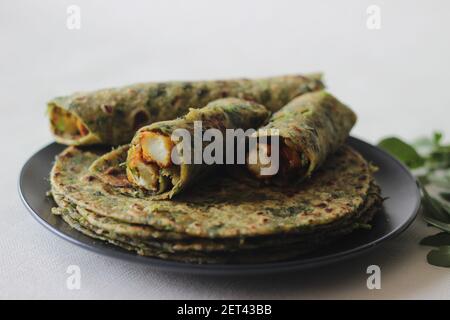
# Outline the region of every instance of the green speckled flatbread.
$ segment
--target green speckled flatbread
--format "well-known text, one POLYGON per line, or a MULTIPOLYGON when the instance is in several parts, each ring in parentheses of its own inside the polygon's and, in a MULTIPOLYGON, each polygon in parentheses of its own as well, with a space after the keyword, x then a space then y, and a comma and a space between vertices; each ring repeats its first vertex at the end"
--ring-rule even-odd
POLYGON ((324 88, 320 74, 302 75, 273 77, 260 79, 238 79, 211 81, 143 83, 124 87, 99 90, 91 92, 81 92, 68 96, 57 97, 48 102, 48 108, 51 130, 58 142, 71 145, 105 144, 110 145, 117 145, 129 143, 137 129, 154 122, 174 119, 184 114, 191 108, 199 108, 216 99, 227 97, 235 97, 253 101, 263 104, 272 111, 278 110, 290 100, 299 95, 324 88))
POLYGON ((58 203, 60 206, 53 210, 54 213, 61 216, 70 226, 90 237, 106 241, 110 243, 128 250, 135 251, 141 255, 173 260, 195 263, 255 263, 281 260, 294 257, 309 252, 335 240, 339 237, 350 233, 354 230, 359 228, 358 224, 364 224, 371 220, 378 209, 380 202, 375 200, 372 204, 366 207, 355 222, 342 227, 336 230, 307 237, 301 237, 295 242, 279 243, 269 247, 253 247, 238 251, 234 250, 229 253, 221 250, 216 250, 203 252, 197 248, 190 250, 182 245, 176 245, 179 247, 168 248, 162 243, 158 245, 129 237, 105 230, 91 224, 77 211, 73 205, 59 198, 58 203))
POLYGON ((191 237, 199 237, 215 239, 239 237, 249 237, 308 232, 350 218, 363 208, 373 180, 372 174, 373 168, 356 152, 345 145, 317 171, 310 180, 299 186, 282 188, 270 186, 254 188, 226 177, 220 177, 216 180, 201 184, 196 189, 181 195, 176 200, 156 200, 145 197, 134 197, 118 192, 89 173, 88 168, 99 156, 73 147, 66 149, 57 159, 51 173, 52 191, 57 194, 62 194, 69 201, 100 215, 129 223, 147 225, 159 230, 179 233, 191 237))
POLYGON ((165 250, 169 252, 200 251, 205 251, 209 252, 218 251, 233 251, 245 249, 253 249, 291 244, 300 242, 305 243, 313 242, 319 238, 339 235, 343 233, 343 230, 348 230, 352 228, 358 228, 359 224, 365 222, 368 215, 367 211, 379 206, 381 200, 377 186, 373 185, 370 190, 369 194, 363 209, 353 216, 348 219, 343 219, 337 223, 331 224, 326 227, 319 228, 313 232, 305 233, 298 235, 295 234, 286 236, 280 235, 262 237, 244 238, 230 238, 218 240, 210 240, 202 238, 189 238, 181 234, 159 231, 149 226, 124 223, 111 218, 100 216, 86 209, 66 201, 62 195, 56 194, 53 195, 58 206, 63 207, 71 206, 87 223, 110 235, 114 235, 131 238, 136 241, 144 242, 150 246, 165 250))

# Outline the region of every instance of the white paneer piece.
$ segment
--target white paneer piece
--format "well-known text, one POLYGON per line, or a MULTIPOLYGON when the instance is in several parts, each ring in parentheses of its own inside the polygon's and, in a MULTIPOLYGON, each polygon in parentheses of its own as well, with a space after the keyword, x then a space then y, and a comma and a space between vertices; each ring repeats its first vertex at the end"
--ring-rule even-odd
POLYGON ((143 132, 141 136, 141 144, 143 155, 143 159, 148 162, 155 162, 158 166, 163 167, 167 167, 171 165, 171 155, 172 149, 174 145, 170 138, 164 135, 154 132, 143 132))

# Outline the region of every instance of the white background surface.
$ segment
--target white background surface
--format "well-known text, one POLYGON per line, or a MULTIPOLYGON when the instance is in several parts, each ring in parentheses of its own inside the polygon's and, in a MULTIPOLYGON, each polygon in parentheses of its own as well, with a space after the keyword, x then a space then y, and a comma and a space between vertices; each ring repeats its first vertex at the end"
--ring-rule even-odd
POLYGON ((220 78, 242 76, 251 77, 324 70, 329 90, 358 112, 359 120, 353 134, 374 143, 383 135, 396 134, 409 139, 440 129, 450 134, 450 91, 449 87, 450 65, 449 19, 450 1, 260 1, 197 1, 20 1, 0 1, 0 140, 2 147, 0 174, 0 298, 151 298, 158 299, 181 298, 409 298, 450 298, 450 270, 427 265, 425 258, 428 250, 416 244, 422 237, 435 232, 418 219, 402 236, 366 256, 318 269, 277 276, 234 278, 203 277, 157 272, 148 267, 116 260, 85 251, 54 236, 35 221, 20 202, 16 188, 19 171, 25 160, 41 147, 52 141, 44 114, 45 102, 54 96, 71 92, 152 80, 220 78), (382 290, 366 289, 366 267, 371 264, 380 265, 382 273, 382 290), (369 30, 366 26, 366 9, 371 3, 381 7, 381 30, 369 30), (81 7, 81 30, 66 29, 66 9, 71 3, 81 7), (81 267, 81 289, 72 291, 66 288, 66 269, 70 264, 81 267))

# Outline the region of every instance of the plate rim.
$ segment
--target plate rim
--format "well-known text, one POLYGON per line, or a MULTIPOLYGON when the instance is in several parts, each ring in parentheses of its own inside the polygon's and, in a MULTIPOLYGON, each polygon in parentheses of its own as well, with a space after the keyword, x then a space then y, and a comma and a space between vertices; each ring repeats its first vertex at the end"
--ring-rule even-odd
POLYGON ((157 258, 140 256, 132 252, 123 251, 118 251, 114 246, 109 244, 111 248, 92 245, 74 238, 60 230, 56 227, 44 220, 39 213, 34 210, 28 202, 24 194, 23 189, 25 171, 30 167, 31 160, 40 152, 54 145, 61 145, 55 142, 50 143, 36 151, 23 163, 20 173, 17 186, 19 195, 22 202, 33 218, 37 221, 52 233, 65 240, 89 251, 110 257, 127 261, 143 264, 156 269, 176 272, 196 274, 236 275, 277 273, 309 268, 332 263, 341 260, 346 260, 361 254, 368 252, 383 243, 399 235, 403 232, 410 226, 417 216, 421 203, 421 196, 419 187, 415 178, 406 166, 394 157, 382 149, 356 137, 350 136, 347 141, 361 144, 380 153, 394 163, 407 177, 414 184, 415 200, 413 211, 405 222, 382 236, 368 243, 363 244, 351 249, 346 250, 311 258, 276 262, 245 264, 197 264, 182 262, 165 260, 157 258))

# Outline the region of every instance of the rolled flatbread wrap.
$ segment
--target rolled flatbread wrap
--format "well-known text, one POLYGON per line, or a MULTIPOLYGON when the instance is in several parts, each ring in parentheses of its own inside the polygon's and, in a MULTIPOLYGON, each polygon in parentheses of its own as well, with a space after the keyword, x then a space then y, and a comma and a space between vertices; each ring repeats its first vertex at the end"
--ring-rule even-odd
MULTIPOLYGON (((270 116, 270 112, 263 105, 236 98, 225 98, 211 102, 201 109, 192 109, 183 117, 173 120, 158 122, 142 128, 136 133, 129 148, 126 163, 126 169, 128 180, 135 185, 158 194, 165 193, 170 198, 207 174, 215 166, 207 163, 202 158, 200 163, 196 162, 194 153, 200 150, 194 146, 196 123, 201 123, 202 132, 211 129, 219 130, 223 138, 223 148, 226 144, 226 129, 239 129, 246 130, 251 128, 256 129, 265 123, 270 116), (177 137, 173 135, 177 129, 185 129, 191 138, 189 143, 190 149, 183 148, 183 156, 188 152, 192 152, 189 161, 180 156, 178 163, 174 163, 172 155, 173 149, 185 143, 184 138, 176 144, 177 137)), ((201 141, 201 150, 211 142, 201 141)))
POLYGON ((48 102, 48 112, 51 130, 57 142, 70 145, 89 145, 94 144, 117 145, 129 143, 137 130, 141 127, 156 122, 174 119, 187 113, 189 108, 204 106, 211 101, 225 97, 236 97, 263 104, 271 111, 276 111, 296 96, 324 88, 320 73, 309 75, 298 75, 284 76, 256 79, 242 79, 211 81, 144 83, 123 87, 106 89, 90 92, 82 92, 55 98, 48 102))
POLYGON ((318 91, 303 95, 292 100, 288 104, 272 115, 268 123, 259 129, 254 136, 257 140, 256 146, 250 150, 247 159, 247 167, 250 173, 257 178, 283 185, 292 181, 300 181, 304 178, 310 176, 325 160, 331 154, 343 145, 356 121, 356 116, 353 111, 330 94, 324 91, 318 91), (276 159, 274 147, 271 142, 276 137, 278 148, 278 170, 272 174, 262 174, 262 168, 272 165, 267 159, 276 159))

